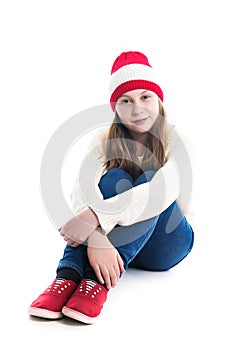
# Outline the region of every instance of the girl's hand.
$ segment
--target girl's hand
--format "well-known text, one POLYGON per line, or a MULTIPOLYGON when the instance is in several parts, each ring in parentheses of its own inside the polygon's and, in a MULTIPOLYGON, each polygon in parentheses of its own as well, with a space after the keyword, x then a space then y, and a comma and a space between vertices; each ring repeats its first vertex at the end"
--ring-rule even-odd
POLYGON ((88 240, 88 245, 87 252, 90 263, 100 283, 103 284, 105 283, 107 288, 115 287, 120 277, 120 272, 124 273, 125 271, 123 261, 120 256, 118 252, 109 241, 107 237, 97 230, 95 230, 91 235, 88 240))
POLYGON ((61 235, 67 243, 68 244, 74 246, 72 247, 76 247, 80 244, 87 240, 87 239, 96 228, 99 224, 98 219, 91 209, 86 209, 71 219, 63 226, 59 229, 61 235))

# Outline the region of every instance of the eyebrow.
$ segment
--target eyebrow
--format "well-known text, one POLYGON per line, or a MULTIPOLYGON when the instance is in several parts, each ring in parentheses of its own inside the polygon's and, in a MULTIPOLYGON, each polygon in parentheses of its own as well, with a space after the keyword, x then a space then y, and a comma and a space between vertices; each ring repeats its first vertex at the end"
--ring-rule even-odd
POLYGON ((120 96, 120 98, 125 97, 131 97, 129 95, 125 94, 124 94, 120 96))
MULTIPOLYGON (((123 94, 123 96, 122 94, 120 98, 125 97, 133 98, 129 95, 125 94, 123 94)), ((140 93, 141 95, 149 91, 150 90, 145 90, 140 93)))

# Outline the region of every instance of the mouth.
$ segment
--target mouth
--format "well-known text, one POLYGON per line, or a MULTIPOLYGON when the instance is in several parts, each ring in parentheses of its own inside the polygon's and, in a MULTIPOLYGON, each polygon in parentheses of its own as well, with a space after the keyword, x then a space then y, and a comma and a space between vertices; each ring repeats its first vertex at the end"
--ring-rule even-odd
POLYGON ((146 117, 147 118, 143 118, 136 120, 135 119, 132 123, 136 125, 140 125, 145 123, 146 122, 148 118, 146 117))

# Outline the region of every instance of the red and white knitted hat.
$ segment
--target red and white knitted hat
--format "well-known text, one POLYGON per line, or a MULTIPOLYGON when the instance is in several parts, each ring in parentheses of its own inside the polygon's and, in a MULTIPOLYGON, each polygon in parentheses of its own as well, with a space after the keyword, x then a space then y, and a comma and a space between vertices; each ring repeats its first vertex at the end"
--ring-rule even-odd
POLYGON ((156 77, 155 72, 151 65, 150 65, 146 56, 140 52, 134 51, 128 51, 120 54, 116 59, 113 64, 111 72, 110 87, 110 103, 113 110, 115 109, 115 105, 120 96, 129 91, 139 89, 144 89, 152 91, 156 93, 160 98, 163 102, 163 91, 159 86, 156 81, 156 77))

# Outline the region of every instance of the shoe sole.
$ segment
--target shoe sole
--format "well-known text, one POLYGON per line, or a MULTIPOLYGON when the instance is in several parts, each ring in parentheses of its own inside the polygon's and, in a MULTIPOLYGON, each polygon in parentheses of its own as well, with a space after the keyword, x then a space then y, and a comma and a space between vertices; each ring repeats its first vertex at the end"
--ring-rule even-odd
POLYGON ((90 317, 82 313, 66 307, 63 307, 62 311, 63 315, 67 316, 68 317, 76 320, 86 324, 94 324, 98 317, 99 316, 95 317, 90 317))
POLYGON ((63 317, 63 314, 61 312, 57 312, 44 309, 31 307, 28 309, 28 313, 33 316, 49 319, 59 319, 63 317))

